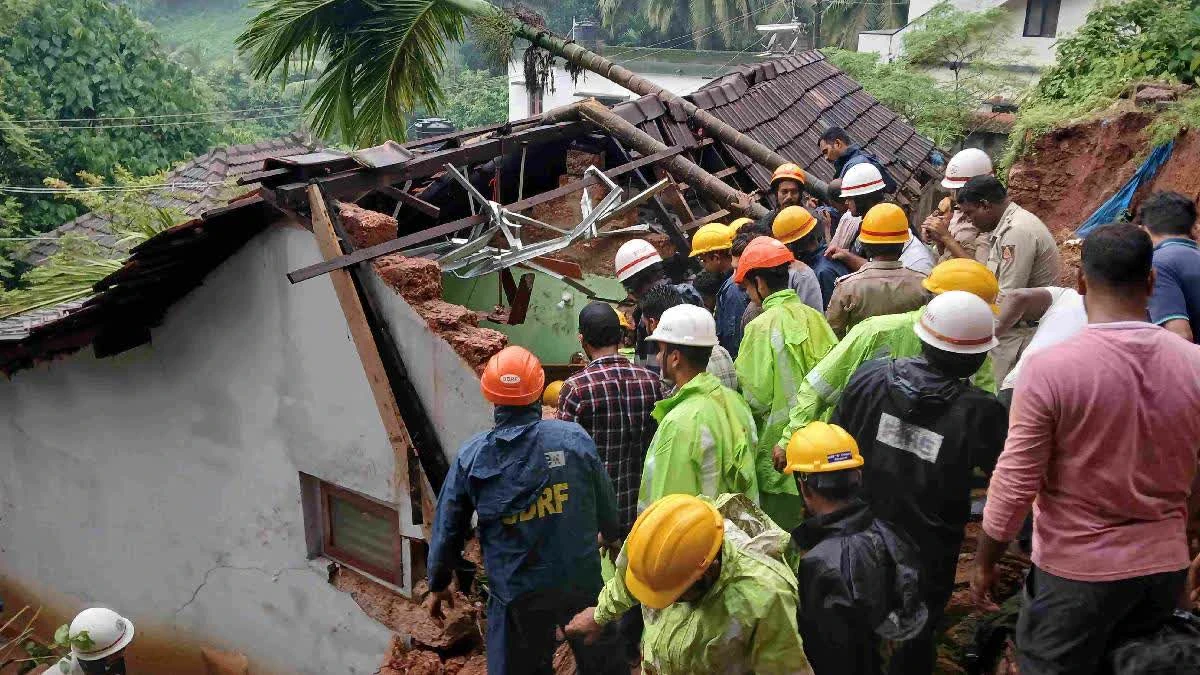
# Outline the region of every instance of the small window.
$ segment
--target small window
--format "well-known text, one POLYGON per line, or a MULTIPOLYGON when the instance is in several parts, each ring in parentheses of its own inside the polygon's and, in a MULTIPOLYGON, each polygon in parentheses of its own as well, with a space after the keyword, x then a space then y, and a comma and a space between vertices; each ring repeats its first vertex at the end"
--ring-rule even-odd
POLYGON ((1056 37, 1058 18, 1061 0, 1028 0, 1026 17, 1024 29, 1024 37, 1056 37))
POLYGON ((328 483, 320 482, 320 502, 322 513, 321 551, 324 556, 361 570, 393 584, 402 583, 402 552, 398 513, 394 508, 328 483))

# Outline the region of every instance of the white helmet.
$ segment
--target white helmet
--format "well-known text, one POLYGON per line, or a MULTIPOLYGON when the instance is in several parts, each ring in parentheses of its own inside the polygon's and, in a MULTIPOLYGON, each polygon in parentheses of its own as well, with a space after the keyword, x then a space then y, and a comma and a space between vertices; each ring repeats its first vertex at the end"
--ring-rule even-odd
POLYGON ((81 632, 86 631, 93 644, 89 650, 82 650, 73 643, 71 648, 72 654, 77 660, 88 661, 99 660, 116 653, 128 646, 134 637, 134 624, 110 609, 97 607, 86 609, 79 613, 70 624, 69 636, 73 638, 81 632))
POLYGON ((646 341, 652 341, 685 346, 713 347, 718 344, 715 321, 712 315, 705 309, 694 305, 684 304, 665 309, 653 334, 647 337, 646 341))
POLYGON ((654 264, 662 262, 662 258, 653 245, 642 239, 633 239, 623 244, 618 250, 615 256, 615 266, 617 279, 622 282, 654 264))
POLYGON ((852 197, 864 195, 880 191, 885 188, 885 183, 881 173, 875 165, 869 162, 864 162, 850 166, 842 179, 840 197, 852 197))
POLYGON ((944 351, 962 354, 976 354, 989 351, 999 344, 994 334, 995 315, 985 301, 972 293, 954 290, 945 292, 935 297, 928 305, 914 327, 915 332, 924 343, 944 351))
POLYGON ((955 154, 950 160, 947 165, 944 178, 941 183, 946 189, 959 189, 970 179, 974 177, 993 173, 993 163, 985 152, 976 148, 966 148, 955 154))

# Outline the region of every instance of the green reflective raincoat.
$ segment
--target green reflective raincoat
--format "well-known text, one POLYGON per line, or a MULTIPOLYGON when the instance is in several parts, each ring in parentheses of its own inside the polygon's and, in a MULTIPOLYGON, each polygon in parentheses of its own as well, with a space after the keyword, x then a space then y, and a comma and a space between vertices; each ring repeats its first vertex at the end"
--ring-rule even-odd
POLYGON ((800 384, 806 376, 838 342, 824 315, 801 302, 794 290, 788 289, 771 294, 762 301, 763 313, 747 324, 735 366, 741 391, 753 414, 760 435, 755 457, 762 507, 780 527, 789 530, 799 524, 802 506, 794 478, 776 471, 772 461, 772 449, 778 444, 786 426, 800 384))
POLYGON ((647 451, 638 498, 639 512, 663 496, 679 493, 714 498, 723 492, 742 493, 758 504, 759 490, 753 454, 757 443, 756 428, 750 410, 740 395, 724 386, 710 373, 702 372, 670 396, 655 405, 652 415, 658 423, 658 428, 647 451))
MULTIPOLYGON (((642 608, 645 624, 642 640, 642 673, 662 675, 705 673, 756 673, 761 675, 811 673, 796 624, 798 586, 794 572, 797 562, 789 534, 774 526, 760 509, 742 495, 722 494, 713 502, 725 519, 725 538, 721 551, 721 571, 713 587, 696 603, 678 602, 660 611, 642 608)), ((629 562, 623 549, 617 559, 617 573, 601 592, 594 617, 599 624, 607 624, 638 604, 623 583, 629 562)))
MULTIPOLYGON (((808 375, 801 384, 785 430, 779 441, 785 444, 797 430, 816 420, 828 421, 849 380, 860 365, 870 360, 887 356, 898 358, 917 356, 921 353, 921 342, 912 328, 924 312, 924 307, 910 312, 872 317, 856 325, 846 336, 808 375)), ((971 379, 974 385, 993 394, 997 390, 991 355, 971 379)))

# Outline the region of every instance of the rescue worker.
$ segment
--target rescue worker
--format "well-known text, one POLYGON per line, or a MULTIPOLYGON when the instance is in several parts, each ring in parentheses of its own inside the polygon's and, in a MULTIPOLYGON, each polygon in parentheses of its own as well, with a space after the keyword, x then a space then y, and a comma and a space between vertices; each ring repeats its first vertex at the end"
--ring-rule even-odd
MULTIPOLYGON (((795 291, 802 302, 820 312, 824 312, 824 302, 819 280, 812 268, 794 258, 789 268, 788 285, 795 291)), ((816 220, 808 210, 800 206, 789 206, 781 211, 767 235, 779 239, 780 235, 796 240, 796 232, 810 232, 816 225, 816 220)))
MULTIPOLYGON (((510 346, 490 358, 481 377, 481 392, 495 407, 496 428, 475 436, 460 449, 439 494, 428 557, 430 596, 426 606, 434 619, 443 619, 442 603, 453 604, 449 587, 453 571, 461 564, 461 549, 471 530, 472 515, 477 513, 479 537, 488 584, 486 647, 489 674, 551 673, 556 629, 582 609, 592 605, 602 585, 598 538, 614 543, 621 535, 613 487, 591 439, 577 423, 542 419, 540 400, 544 375, 539 359, 521 347, 510 346)), ((605 654, 595 654, 580 645, 572 645, 582 669, 604 662, 605 654)))
MULTIPOLYGON (((922 226, 925 237, 936 245, 940 254, 938 263, 955 257, 975 259, 980 232, 954 203, 945 213, 935 213, 926 218, 922 226)), ((941 185, 951 192, 952 202, 957 196, 957 192, 968 180, 977 176, 994 175, 994 168, 991 160, 985 152, 976 148, 965 148, 954 155, 947 164, 941 185)))
POLYGON ((796 433, 788 443, 785 473, 793 476, 804 501, 807 517, 792 533, 792 543, 802 554, 797 573, 800 595, 798 625, 807 655, 816 675, 877 675, 883 672, 881 653, 885 643, 898 643, 915 637, 924 626, 928 614, 919 589, 920 567, 914 542, 877 517, 860 497, 864 460, 853 437, 840 427, 815 421, 796 433))
POLYGON ((826 315, 830 325, 839 337, 844 337, 848 330, 868 317, 906 312, 924 306, 927 296, 923 283, 927 275, 904 267, 900 259, 904 246, 913 238, 904 211, 896 204, 884 203, 873 207, 864 217, 859 238, 866 256, 871 261, 855 272, 838 279, 826 315))
POLYGON ((724 494, 714 500, 676 493, 656 501, 640 515, 618 558, 616 575, 607 582, 596 607, 584 610, 567 625, 566 634, 587 639, 640 603, 644 609, 645 627, 642 643, 642 672, 660 675, 695 675, 701 673, 753 673, 760 675, 811 673, 796 623, 797 583, 789 557, 787 533, 775 527, 744 495, 724 494))
MULTIPOLYGON (((669 285, 665 285, 651 289, 638 305, 644 321, 651 332, 655 330, 662 315, 667 309, 686 303, 676 288, 669 285)), ((723 385, 731 389, 737 390, 738 386, 733 359, 725 349, 718 344, 712 348, 706 370, 723 385)), ((657 352, 652 352, 648 357, 646 367, 661 377, 666 377, 660 368, 657 352)), ((664 382, 663 387, 664 393, 669 395, 674 385, 664 382)))
MULTIPOLYGON (((804 207, 788 207, 777 216, 773 224, 772 235, 791 250, 797 262, 793 267, 797 267, 802 272, 805 267, 812 271, 818 283, 821 300, 820 306, 813 308, 822 311, 827 307, 837 279, 850 272, 845 266, 824 256, 826 248, 822 240, 816 218, 804 207)), ((802 294, 800 299, 811 306, 813 306, 802 294)), ((801 294, 799 287, 796 293, 801 294)))
MULTIPOLYGON (((644 239, 631 239, 623 244, 616 253, 614 263, 616 277, 622 284, 630 299, 637 303, 650 289, 664 285, 670 285, 680 293, 686 302, 703 307, 703 300, 690 284, 670 284, 663 267, 663 259, 654 246, 644 239)), ((636 327, 635 336, 635 354, 637 363, 647 367, 648 348, 645 344, 645 336, 649 334, 649 330, 641 318, 640 311, 635 310, 633 320, 636 327)))
POLYGON ((947 291, 932 300, 913 328, 922 342, 921 356, 906 358, 882 358, 863 365, 851 379, 830 421, 852 434, 864 456, 864 499, 878 517, 894 525, 916 542, 921 565, 921 590, 930 618, 919 635, 899 646, 892 659, 890 673, 932 673, 935 660, 934 637, 955 584, 955 572, 970 511, 970 492, 975 468, 990 473, 1004 444, 1008 414, 995 396, 970 385, 966 378, 979 369, 990 350, 999 345, 994 335, 995 314, 985 301, 965 291, 947 291))
MULTIPOLYGON (((760 236, 772 236, 771 230, 760 231, 756 223, 740 229, 734 240, 732 248, 733 260, 735 270, 745 249, 752 240, 760 236)), ((745 327, 751 321, 762 313, 762 308, 751 298, 741 320, 743 331, 745 327)))
POLYGON ((587 366, 564 381, 556 399, 558 419, 579 424, 595 442, 598 455, 604 464, 615 490, 622 533, 627 532, 637 514, 637 496, 641 480, 643 461, 656 427, 652 414, 654 406, 663 396, 660 378, 651 371, 633 364, 618 354, 622 328, 617 314, 609 304, 592 301, 579 314, 579 340, 589 362, 587 366))
POLYGON ((133 623, 110 609, 101 607, 93 607, 82 611, 69 623, 68 636, 70 644, 70 656, 62 658, 55 666, 51 666, 46 672, 53 675, 126 675, 125 651, 134 638, 135 628, 133 623))
MULTIPOLYGON (((1053 286, 1057 281, 1061 267, 1060 253, 1054 237, 1038 217, 1009 200, 1006 189, 994 176, 984 175, 969 179, 958 192, 957 199, 962 212, 980 232, 982 241, 976 249, 976 260, 985 264, 998 278, 1002 295, 1010 289, 1053 286)), ((1035 326, 1022 321, 1000 337, 1000 345, 993 353, 996 379, 1002 381, 1034 334, 1035 326)))
POLYGON ((792 206, 802 206, 802 198, 806 175, 805 171, 797 165, 792 163, 786 163, 778 167, 773 173, 770 185, 771 192, 775 199, 775 207, 756 222, 757 229, 761 232, 770 232, 775 218, 786 208, 792 206))
MULTIPOLYGON (((847 209, 830 244, 826 250, 826 256, 842 263, 851 271, 856 271, 867 263, 859 237, 862 220, 867 212, 884 201, 883 177, 873 164, 859 163, 846 172, 846 181, 852 188, 850 192, 843 192, 847 209)), ((905 267, 927 274, 931 272, 934 265, 933 257, 930 251, 915 235, 905 244, 900 259, 905 267)))
POLYGON ((779 443, 799 382, 836 343, 836 338, 821 313, 805 305, 786 284, 789 264, 794 259, 790 250, 780 242, 770 237, 760 237, 752 241, 740 259, 735 279, 765 311, 747 325, 741 353, 735 363, 740 389, 754 417, 759 442, 754 449, 759 490, 763 509, 781 528, 790 529, 800 522, 802 506, 794 481, 775 470, 772 458, 772 448, 779 443))
MULTIPOLYGON (((897 359, 921 354, 922 344, 913 327, 926 308, 922 308, 905 313, 872 317, 855 326, 817 365, 800 384, 783 438, 787 439, 811 421, 828 419, 853 374, 864 362, 887 355, 897 359)), ((940 264, 922 284, 934 296, 952 290, 966 291, 974 294, 993 306, 994 311, 1000 312, 994 303, 999 291, 995 276, 983 265, 972 260, 956 259, 940 264)), ((983 390, 994 393, 997 387, 989 357, 971 379, 972 383, 983 390)), ((777 469, 783 466, 784 448, 778 445, 774 450, 777 469)))
POLYGON ((839 194, 848 172, 852 167, 865 163, 870 163, 879 171, 884 181, 883 190, 888 193, 896 192, 897 185, 895 181, 875 156, 853 143, 846 131, 839 127, 829 127, 818 140, 818 147, 822 156, 833 165, 836 178, 829 183, 830 198, 825 201, 834 201, 833 196, 839 194))
POLYGON ((692 279, 692 285, 702 298, 703 306, 709 311, 715 313, 718 295, 725 279, 722 275, 702 270, 692 279))
POLYGON ((710 223, 699 228, 693 236, 691 256, 697 258, 706 272, 722 275, 723 281, 716 296, 715 313, 719 343, 735 359, 742 336, 741 318, 749 302, 746 292, 732 281, 733 270, 731 249, 734 235, 732 229, 721 223, 710 223))
POLYGON ((659 425, 646 454, 638 499, 639 511, 667 494, 679 493, 714 497, 723 492, 742 493, 758 504, 759 492, 754 453, 758 437, 750 409, 742 398, 705 370, 712 348, 717 345, 714 318, 701 308, 683 304, 665 310, 648 340, 658 345, 663 376, 674 386, 673 395, 655 405, 653 416, 659 425))

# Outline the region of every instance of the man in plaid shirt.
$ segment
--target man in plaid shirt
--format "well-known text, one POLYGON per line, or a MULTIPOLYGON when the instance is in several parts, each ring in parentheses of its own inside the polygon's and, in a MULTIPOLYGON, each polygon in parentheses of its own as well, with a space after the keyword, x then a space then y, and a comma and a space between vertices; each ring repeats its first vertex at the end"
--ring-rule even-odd
POLYGON ((637 501, 646 451, 656 430, 656 424, 651 414, 656 402, 663 398, 660 377, 646 369, 635 365, 617 352, 623 332, 616 312, 609 304, 594 302, 586 306, 579 314, 579 338, 590 365, 566 380, 560 394, 558 419, 579 423, 592 438, 613 482, 617 498, 621 526, 627 532, 637 517, 637 501))

